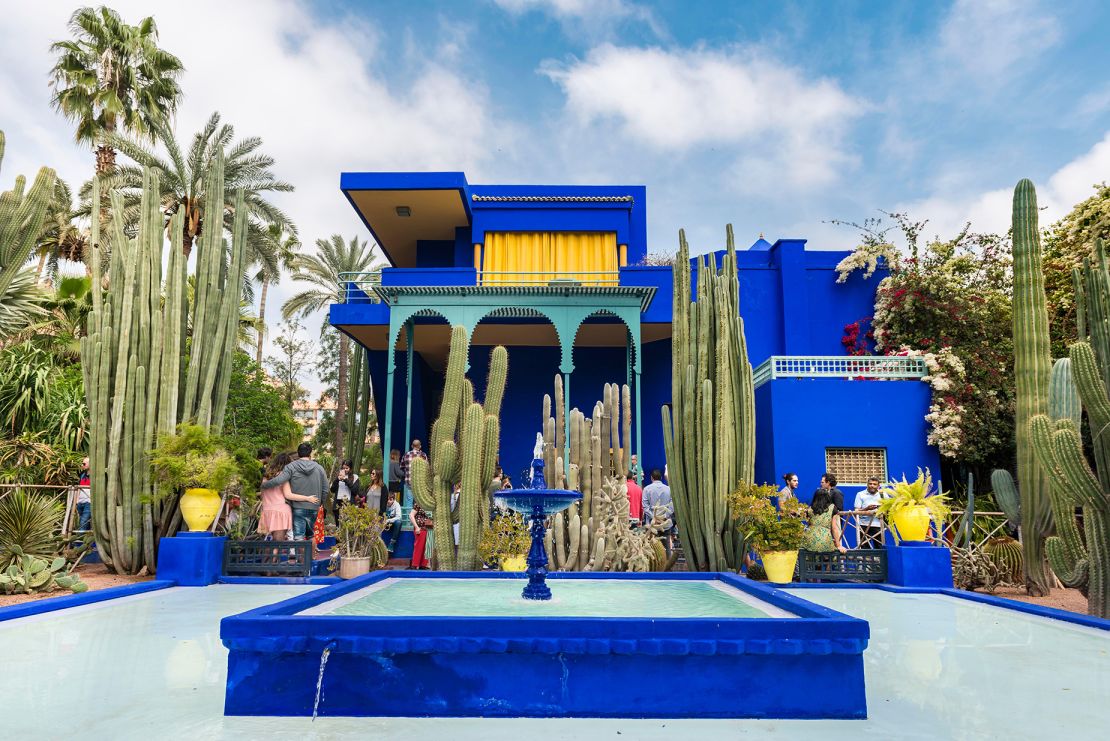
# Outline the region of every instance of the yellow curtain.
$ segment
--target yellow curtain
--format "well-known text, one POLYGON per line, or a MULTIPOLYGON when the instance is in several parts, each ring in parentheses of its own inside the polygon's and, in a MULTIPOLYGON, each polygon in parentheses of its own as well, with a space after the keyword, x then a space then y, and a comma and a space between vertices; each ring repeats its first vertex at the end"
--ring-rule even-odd
POLYGON ((618 286, 618 251, 615 232, 487 232, 484 247, 482 273, 482 284, 545 285, 556 278, 578 280, 584 285, 618 286))

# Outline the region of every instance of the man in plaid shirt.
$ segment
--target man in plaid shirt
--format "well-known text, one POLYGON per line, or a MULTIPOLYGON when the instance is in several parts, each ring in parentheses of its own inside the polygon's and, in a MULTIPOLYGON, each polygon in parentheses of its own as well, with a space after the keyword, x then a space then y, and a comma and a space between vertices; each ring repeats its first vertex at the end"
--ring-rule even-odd
POLYGON ((411 487, 411 464, 412 460, 419 457, 427 460, 427 456, 422 450, 422 445, 420 439, 414 439, 411 444, 411 448, 402 458, 400 464, 404 482, 404 505, 407 510, 412 507, 413 497, 411 487))

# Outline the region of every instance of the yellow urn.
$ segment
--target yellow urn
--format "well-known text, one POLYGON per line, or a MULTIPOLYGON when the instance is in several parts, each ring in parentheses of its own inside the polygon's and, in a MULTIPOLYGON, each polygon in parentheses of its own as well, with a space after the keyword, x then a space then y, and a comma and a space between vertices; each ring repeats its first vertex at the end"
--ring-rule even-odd
POLYGON ((501 570, 507 572, 523 572, 527 570, 526 558, 521 554, 516 556, 506 556, 501 559, 501 570))
POLYGON ((218 491, 212 489, 196 488, 186 489, 180 501, 181 511, 190 531, 203 531, 208 529, 217 515, 221 504, 221 498, 218 491))
POLYGON ((894 514, 891 519, 901 540, 913 542, 927 541, 931 519, 929 509, 924 504, 901 509, 894 514))
POLYGON ((761 554, 761 558, 769 582, 781 584, 786 584, 792 582, 798 557, 798 550, 791 551, 769 551, 761 554))

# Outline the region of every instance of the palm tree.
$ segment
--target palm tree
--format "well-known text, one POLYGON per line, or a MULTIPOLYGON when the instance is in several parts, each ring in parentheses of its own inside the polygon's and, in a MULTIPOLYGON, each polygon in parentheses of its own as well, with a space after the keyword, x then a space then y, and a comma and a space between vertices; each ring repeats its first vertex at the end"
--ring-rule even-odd
POLYGON ((75 140, 93 144, 96 152, 96 175, 106 173, 114 167, 116 151, 103 138, 122 129, 136 136, 151 137, 156 126, 174 112, 182 93, 176 79, 184 69, 180 59, 157 47, 158 31, 153 17, 144 18, 136 27, 125 23, 116 11, 102 6, 98 8, 80 8, 71 17, 68 25, 74 39, 53 43, 50 49, 58 55, 51 73, 51 83, 55 90, 51 105, 68 119, 77 123, 75 140))
MULTIPOLYGON (((357 236, 346 243, 339 234, 333 234, 330 240, 316 239, 317 255, 300 254, 295 257, 291 264, 293 281, 311 284, 312 287, 294 295, 283 304, 282 311, 283 317, 287 320, 296 315, 304 317, 341 301, 340 273, 367 272, 378 267, 374 245, 369 246, 366 240, 360 241, 357 236)), ((342 460, 345 429, 348 370, 349 340, 346 334, 340 332, 338 382, 337 386, 335 442, 334 446, 336 459, 342 460)))
MULTIPOLYGON (((267 228, 266 233, 276 253, 277 261, 282 269, 290 269, 297 250, 301 245, 295 235, 287 234, 284 228, 279 225, 270 223, 267 228)), ((263 348, 265 333, 265 317, 268 289, 269 285, 277 283, 281 275, 280 270, 271 274, 264 264, 254 278, 261 284, 261 292, 259 308, 259 331, 257 344, 256 363, 261 368, 263 360, 263 348)))
MULTIPOLYGON (((203 212, 206 193, 206 178, 220 149, 224 150, 225 199, 223 218, 224 228, 230 233, 234 217, 233 206, 236 190, 243 190, 251 217, 248 222, 248 261, 261 264, 271 273, 279 272, 276 251, 267 236, 266 225, 276 224, 296 237, 296 228, 288 216, 265 198, 271 192, 293 192, 293 185, 275 178, 270 168, 274 163, 273 157, 257 152, 262 143, 259 137, 250 137, 233 144, 234 128, 228 124, 220 125, 220 113, 214 112, 202 130, 195 134, 186 154, 167 124, 161 122, 155 126, 155 138, 165 149, 169 159, 159 156, 148 145, 136 139, 113 134, 104 139, 137 164, 120 166, 101 179, 102 190, 119 189, 124 195, 124 219, 126 224, 137 225, 139 217, 144 166, 160 169, 161 200, 167 227, 180 206, 185 210, 183 242, 185 255, 190 255, 193 244, 204 228, 206 216, 203 212)), ((91 197, 91 182, 82 189, 82 201, 86 204, 91 197)))
MULTIPOLYGON (((36 247, 39 259, 35 275, 41 280, 44 268, 51 279, 57 279, 60 259, 83 263, 89 234, 78 227, 75 221, 79 216, 79 212, 74 210, 70 188, 64 181, 59 178, 55 182, 53 199, 48 208, 44 225, 36 247)), ((89 266, 85 271, 90 272, 89 266)))

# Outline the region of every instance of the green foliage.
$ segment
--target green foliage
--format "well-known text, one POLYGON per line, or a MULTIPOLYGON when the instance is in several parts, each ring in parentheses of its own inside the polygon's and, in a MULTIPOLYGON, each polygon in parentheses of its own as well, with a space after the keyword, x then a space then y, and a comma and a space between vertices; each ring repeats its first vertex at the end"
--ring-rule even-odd
POLYGON ((478 546, 478 553, 483 564, 495 569, 500 568, 503 560, 507 558, 526 555, 530 547, 530 540, 529 526, 521 514, 513 512, 501 515, 493 520, 490 526, 483 529, 478 546))
POLYGON ((766 572, 762 564, 753 562, 747 569, 747 577, 755 581, 766 581, 767 577, 766 572))
POLYGON ((20 344, 7 349, 0 353, 0 422, 7 433, 14 435, 44 429, 46 420, 51 376, 54 370, 53 358, 48 353, 29 344, 20 344))
POLYGON ((928 469, 919 469, 917 478, 912 482, 908 482, 904 475, 901 481, 893 479, 882 488, 878 512, 887 520, 904 510, 923 506, 927 507, 932 518, 940 527, 951 515, 947 494, 933 488, 931 475, 928 469))
MULTIPOLYGON (((352 506, 345 506, 341 510, 336 538, 336 553, 341 557, 362 557, 373 556, 378 549, 378 544, 382 544, 382 551, 384 547, 380 537, 385 528, 385 518, 375 510, 352 506)), ((371 564, 372 568, 383 565, 383 561, 371 564)))
POLYGON ((25 554, 33 556, 53 556, 59 551, 61 543, 58 536, 64 512, 61 502, 55 497, 17 489, 0 499, 0 570, 7 569, 10 564, 25 554))
POLYGON ((68 589, 76 593, 85 592, 88 588, 75 574, 63 573, 66 568, 66 560, 60 556, 48 561, 33 555, 26 554, 17 546, 13 551, 11 563, 0 574, 0 587, 6 594, 48 592, 58 588, 68 589))
POLYGON ((223 446, 218 438, 210 434, 203 426, 182 423, 178 428, 176 434, 160 436, 158 447, 150 455, 150 464, 156 480, 169 491, 191 488, 202 488, 223 491, 239 474, 239 466, 223 446))
POLYGON ((1099 238, 1110 242, 1110 186, 1105 182, 1094 186, 1095 194, 1079 203, 1063 218, 1048 229, 1044 239, 1043 269, 1053 357, 1065 357, 1069 343, 1082 338, 1077 335, 1076 293, 1072 275, 1073 270, 1081 267, 1084 259, 1093 258, 1095 241, 1099 238))
MULTIPOLYGON (((17 176, 13 190, 0 192, 0 345, 10 336, 25 329, 32 320, 43 313, 40 303, 43 297, 37 284, 35 274, 23 267, 41 234, 48 207, 51 202, 56 178, 55 172, 48 168, 41 168, 31 188, 25 191, 25 178, 17 176)), ((0 130, 0 163, 2 163, 5 145, 4 133, 0 130)))
POLYGON ((303 326, 293 321, 286 321, 281 324, 281 335, 275 338, 274 342, 281 354, 267 358, 266 365, 277 384, 277 388, 287 406, 291 409, 294 403, 303 400, 307 397, 307 392, 299 382, 307 367, 313 343, 300 339, 303 326))
POLYGON ((233 363, 224 424, 224 435, 237 446, 241 445, 250 448, 269 447, 276 451, 291 449, 302 437, 302 428, 294 419, 289 405, 278 390, 266 382, 265 375, 249 356, 242 352, 236 352, 233 363))
POLYGON ((774 485, 758 485, 741 482, 739 486, 728 495, 729 510, 745 543, 760 553, 798 550, 801 546, 804 530, 804 522, 808 509, 805 505, 792 498, 781 500, 777 509, 770 499, 778 494, 774 485))
POLYGON ((13 437, 0 437, 0 482, 5 483, 42 484, 62 486, 72 484, 81 460, 81 454, 53 444, 43 431, 38 433, 26 433, 13 437))
POLYGON ((957 370, 944 368, 946 379, 932 382, 933 403, 929 413, 935 440, 943 455, 966 466, 1003 465, 1011 460, 1014 402, 1011 310, 1011 246, 1006 236, 972 233, 968 225, 951 239, 936 238, 925 243, 921 236, 928 222, 913 222, 906 214, 890 213, 892 224, 884 226, 882 219, 870 219, 861 224, 840 223, 860 231, 860 245, 837 268, 842 283, 854 270, 873 271, 876 259, 881 258, 890 272, 877 287, 872 330, 877 355, 904 354, 907 349, 931 355, 947 348, 958 360, 957 370), (894 245, 892 232, 896 232, 907 245, 903 252, 894 245))
POLYGON ((982 549, 998 567, 1005 582, 1019 585, 1023 580, 1023 556, 1020 542, 1009 536, 1001 536, 988 539, 982 546, 982 549))
MULTIPOLYGON (((183 70, 182 61, 157 46, 158 30, 153 17, 143 18, 138 25, 126 24, 115 10, 102 6, 96 9, 87 7, 76 10, 68 23, 72 38, 54 43, 50 49, 58 56, 51 73, 54 90, 53 106, 67 118, 76 123, 75 141, 101 145, 105 134, 122 129, 146 137, 173 112, 182 93, 176 81, 183 70)), ((115 158, 98 156, 98 173, 109 169, 115 158)))

